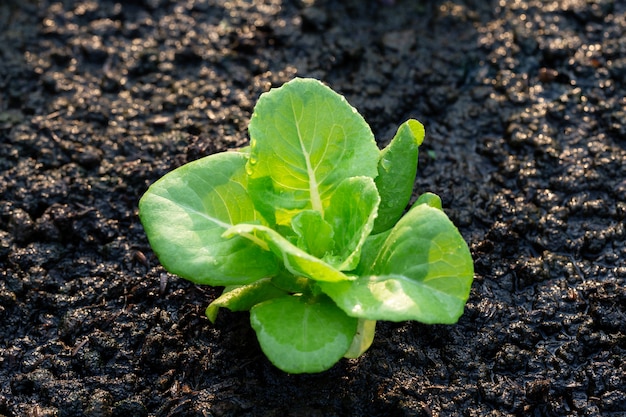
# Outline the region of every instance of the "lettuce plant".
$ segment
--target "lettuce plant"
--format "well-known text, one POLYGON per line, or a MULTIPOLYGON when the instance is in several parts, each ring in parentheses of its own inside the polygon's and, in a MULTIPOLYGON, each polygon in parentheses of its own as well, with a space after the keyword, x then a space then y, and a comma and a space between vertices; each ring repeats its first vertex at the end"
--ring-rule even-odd
POLYGON ((326 370, 343 357, 357 358, 371 345, 377 320, 453 324, 463 312, 473 277, 473 263, 465 241, 443 211, 439 197, 431 193, 422 194, 403 216, 413 192, 419 148, 424 136, 424 127, 415 119, 403 123, 388 146, 380 151, 367 123, 345 99, 315 79, 295 79, 260 96, 249 125, 250 146, 241 150, 214 154, 184 165, 164 176, 150 187, 139 203, 140 217, 151 245, 163 266, 171 272, 194 283, 225 287, 223 294, 209 305, 205 313, 213 323, 221 306, 233 311, 250 311, 250 321, 263 351, 274 365, 289 373, 311 373, 326 370))

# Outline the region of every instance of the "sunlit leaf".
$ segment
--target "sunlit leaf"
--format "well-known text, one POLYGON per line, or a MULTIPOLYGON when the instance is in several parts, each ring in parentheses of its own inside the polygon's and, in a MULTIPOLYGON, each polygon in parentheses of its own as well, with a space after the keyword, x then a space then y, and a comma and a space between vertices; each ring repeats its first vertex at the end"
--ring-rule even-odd
POLYGON ((298 296, 287 296, 266 301, 252 308, 250 318, 252 326, 256 332, 261 348, 272 363, 287 373, 307 373, 320 372, 330 368, 348 351, 356 332, 358 320, 347 315, 325 296, 311 300, 298 296))
POLYGON ((163 265, 171 272, 196 283, 215 285, 245 284, 278 272, 277 260, 273 254, 241 237, 227 239, 222 237, 223 232, 235 224, 243 222, 261 222, 261 218, 255 210, 247 191, 247 177, 244 167, 247 160, 243 154, 233 152, 209 156, 185 165, 171 172, 152 185, 142 198, 139 205, 139 214, 152 248, 163 265))
POLYGON ((249 311, 253 306, 269 299, 275 298, 286 295, 286 292, 273 285, 272 279, 266 278, 250 284, 225 289, 221 296, 214 300, 207 308, 205 313, 211 322, 215 322, 219 308, 227 308, 231 311, 249 311))
POLYGON ((271 222, 288 225, 295 214, 302 210, 311 209, 320 212, 323 216, 333 190, 343 179, 358 176, 376 177, 379 152, 370 128, 361 116, 345 99, 317 80, 307 79, 295 79, 290 82, 261 96, 254 110, 249 127, 251 141, 250 156, 247 168, 250 178, 250 191, 259 211, 271 222))
POLYGON ((297 276, 302 276, 317 281, 328 281, 333 282, 351 279, 332 266, 321 260, 309 254, 296 246, 272 229, 261 225, 249 224, 239 224, 228 229, 224 234, 225 237, 230 237, 238 235, 243 236, 262 247, 266 246, 281 260, 288 271, 297 276))
POLYGON ((313 210, 304 210, 292 218, 292 228, 298 237, 297 246, 308 253, 319 258, 323 257, 334 249, 335 243, 333 239, 334 233, 332 226, 326 221, 322 217, 321 213, 313 210))
POLYGON ((423 204, 415 207, 398 222, 379 249, 379 252, 366 274, 351 281, 332 283, 319 282, 320 287, 349 315, 366 319, 396 321, 415 320, 427 323, 455 323, 463 312, 473 277, 473 263, 467 246, 459 232, 441 210, 423 204))
POLYGON ((379 175, 376 179, 376 184, 380 193, 381 201, 379 209, 379 214, 374 227, 373 233, 379 233, 389 229, 394 225, 404 212, 412 194, 417 169, 418 157, 418 149, 422 142, 425 134, 423 125, 416 120, 411 119, 400 126, 396 134, 388 146, 382 150, 378 168, 379 175))
POLYGON ((328 208, 324 217, 330 224, 334 232, 335 249, 332 255, 332 263, 338 270, 349 271, 356 267, 360 259, 361 249, 372 229, 377 215, 380 198, 373 180, 368 177, 354 177, 341 182, 331 196, 328 208))

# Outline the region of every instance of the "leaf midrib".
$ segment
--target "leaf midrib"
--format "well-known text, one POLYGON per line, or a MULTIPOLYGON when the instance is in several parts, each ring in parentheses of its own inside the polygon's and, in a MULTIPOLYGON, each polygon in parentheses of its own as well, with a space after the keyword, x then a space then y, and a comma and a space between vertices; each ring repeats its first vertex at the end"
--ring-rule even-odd
POLYGON ((309 152, 306 149, 300 128, 300 124, 302 116, 298 117, 295 107, 292 101, 292 108, 294 119, 297 120, 295 124, 301 151, 304 157, 309 181, 309 191, 312 209, 324 214, 319 187, 315 173, 315 171, 312 166, 309 152))

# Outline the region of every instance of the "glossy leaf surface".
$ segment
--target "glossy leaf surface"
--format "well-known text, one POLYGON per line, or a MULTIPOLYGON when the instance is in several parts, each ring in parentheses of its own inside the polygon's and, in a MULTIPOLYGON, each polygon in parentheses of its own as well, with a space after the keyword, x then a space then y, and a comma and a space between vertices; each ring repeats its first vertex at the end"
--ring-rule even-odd
POLYGON ((297 296, 287 296, 270 300, 257 305, 251 309, 251 323, 256 333, 262 349, 271 362, 279 368, 288 373, 319 372, 331 368, 348 350, 355 335, 358 319, 349 317, 325 296, 312 300, 297 296))
POLYGON ((163 265, 171 272, 196 283, 218 286, 249 283, 261 278, 273 275, 278 271, 277 260, 274 255, 242 237, 227 239, 222 236, 223 232, 234 225, 243 222, 261 222, 261 218, 256 211, 247 191, 246 159, 243 154, 234 152, 212 155, 187 164, 171 172, 153 184, 141 199, 139 206, 140 217, 151 245, 163 265))
POLYGON ((415 207, 397 223, 381 247, 373 263, 365 274, 353 281, 337 283, 319 283, 320 287, 349 315, 372 320, 385 320, 392 321, 415 320, 427 323, 454 324, 463 312, 473 277, 473 265, 469 250, 460 233, 441 210, 422 204, 415 207))
POLYGON ((376 177, 379 152, 372 133, 366 122, 345 99, 317 80, 307 79, 296 79, 261 96, 256 106, 249 125, 249 131, 251 139, 250 156, 247 168, 250 178, 250 190, 258 208, 269 221, 288 226, 291 218, 301 210, 311 209, 320 212, 323 216, 332 192, 344 179, 357 176, 376 177))
POLYGON ((332 227, 334 231, 335 250, 329 260, 338 270, 347 271, 354 269, 359 262, 362 246, 372 230, 378 211, 380 199, 374 181, 368 177, 354 177, 342 181, 332 194, 325 218, 332 227))
POLYGON ((334 231, 331 225, 323 219, 321 213, 314 210, 304 210, 292 218, 292 227, 294 231, 298 236, 297 242, 297 246, 308 253, 319 258, 324 257, 327 253, 331 253, 334 249, 335 245, 334 238, 334 231))
POLYGON ((406 208, 412 194, 417 168, 419 147, 423 141, 425 133, 423 125, 416 120, 411 119, 401 125, 396 134, 388 146, 382 150, 378 168, 378 175, 376 182, 381 198, 379 213, 374 229, 374 233, 379 233, 389 229, 397 222, 406 208))
POLYGON ((341 272, 325 262, 309 254, 296 246, 272 229, 261 225, 247 224, 241 224, 232 227, 225 232, 224 237, 230 237, 238 235, 247 237, 261 246, 267 245, 272 252, 281 260, 287 270, 296 276, 302 276, 317 281, 328 281, 333 282, 351 279, 341 272))

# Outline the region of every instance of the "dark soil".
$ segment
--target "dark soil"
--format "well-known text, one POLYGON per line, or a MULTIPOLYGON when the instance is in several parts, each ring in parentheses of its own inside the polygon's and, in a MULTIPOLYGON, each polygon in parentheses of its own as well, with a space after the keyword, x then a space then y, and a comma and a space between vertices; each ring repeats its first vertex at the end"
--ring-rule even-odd
POLYGON ((0 415, 8 416, 626 416, 626 2, 619 0, 396 0, 395 4, 365 0, 162 0, 94 1, 2 0, 0 14, 0 415), (427 134, 415 191, 441 194, 446 210, 470 245, 476 266, 475 280, 464 317, 455 326, 430 326, 417 323, 380 323, 373 347, 359 360, 343 360, 329 371, 314 375, 287 375, 274 368, 262 354, 245 313, 222 312, 214 326, 202 314, 219 290, 196 286, 164 272, 151 251, 137 217, 137 201, 150 184, 175 167, 199 157, 246 144, 248 119, 259 94, 298 75, 320 78, 360 110, 384 146, 400 123, 413 116, 426 124, 427 134))

